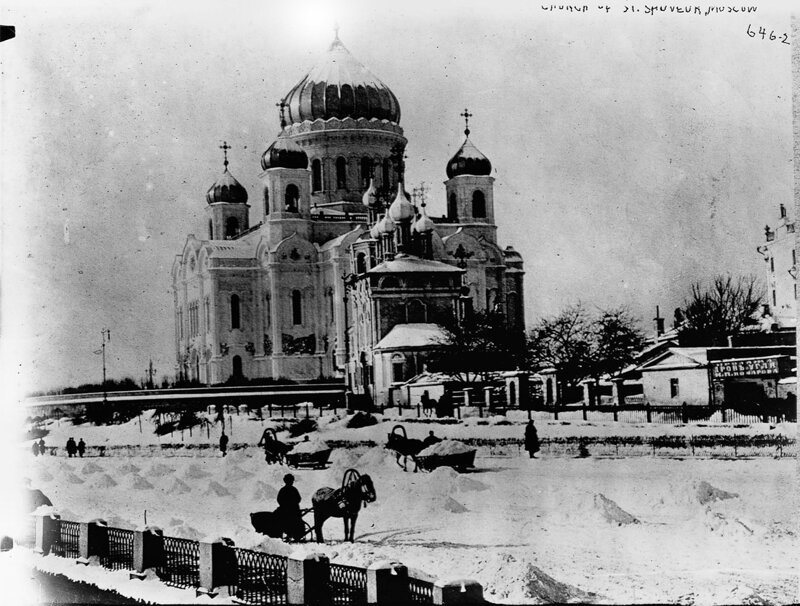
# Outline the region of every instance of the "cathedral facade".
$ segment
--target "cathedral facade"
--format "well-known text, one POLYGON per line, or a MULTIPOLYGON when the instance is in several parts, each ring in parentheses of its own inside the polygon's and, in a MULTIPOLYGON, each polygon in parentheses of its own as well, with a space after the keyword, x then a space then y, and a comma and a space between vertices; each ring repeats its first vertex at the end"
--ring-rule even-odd
POLYGON ((207 232, 202 239, 190 234, 172 269, 176 329, 175 340, 177 371, 180 377, 213 385, 234 378, 314 379, 322 377, 345 378, 350 388, 384 402, 389 388, 423 371, 427 355, 443 344, 442 324, 468 309, 502 311, 510 330, 524 331, 523 262, 517 251, 497 245, 491 162, 472 144, 467 127, 465 141, 446 166, 446 216, 428 217, 424 195, 410 199, 405 187, 404 149, 407 142, 400 124, 400 106, 393 92, 351 55, 337 37, 324 57, 281 101, 281 130, 261 157, 260 217, 251 217, 252 197, 228 170, 227 145, 223 174, 206 193, 207 232))

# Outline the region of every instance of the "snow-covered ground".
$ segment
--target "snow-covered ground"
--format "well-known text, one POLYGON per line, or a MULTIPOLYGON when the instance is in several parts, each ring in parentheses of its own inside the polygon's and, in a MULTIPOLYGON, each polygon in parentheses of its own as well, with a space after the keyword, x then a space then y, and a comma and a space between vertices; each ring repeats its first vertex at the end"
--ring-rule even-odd
MULTIPOLYGON (((256 534, 250 525, 249 512, 272 510, 287 467, 266 464, 255 444, 269 423, 233 416, 231 443, 252 445, 231 451, 224 459, 213 449, 170 449, 163 455, 75 459, 27 456, 25 474, 32 486, 44 490, 65 520, 106 519, 111 526, 134 528, 146 523, 162 527, 166 535, 194 538, 230 537, 240 546, 287 554, 299 551, 323 551, 335 562, 362 565, 389 558, 434 578, 472 577, 483 584, 487 598, 497 602, 590 601, 609 603, 789 603, 798 601, 798 465, 794 458, 706 459, 555 457, 530 460, 511 447, 504 456, 489 456, 489 449, 479 449, 475 472, 460 474, 446 467, 430 473, 405 473, 382 446, 334 449, 330 469, 293 471, 306 508, 316 488, 340 485, 344 471, 351 466, 373 477, 378 499, 359 515, 355 544, 342 543, 342 521, 330 520, 325 525, 327 544, 288 545, 256 534)), ((217 443, 220 427, 158 438, 148 420, 113 427, 72 426, 64 421, 50 424, 46 443, 61 446, 70 435, 91 445, 217 443)), ((486 426, 473 420, 457 425, 405 424, 410 437, 424 438, 431 428, 441 438, 521 438, 523 424, 498 425, 495 418, 486 426)), ((345 428, 345 420, 326 417, 311 440, 385 442, 394 420, 359 429, 345 428)), ((540 438, 576 435, 630 435, 638 429, 621 424, 538 423, 540 438)), ((705 433, 779 433, 795 438, 794 424, 748 428, 643 426, 637 434, 662 435, 705 433)))

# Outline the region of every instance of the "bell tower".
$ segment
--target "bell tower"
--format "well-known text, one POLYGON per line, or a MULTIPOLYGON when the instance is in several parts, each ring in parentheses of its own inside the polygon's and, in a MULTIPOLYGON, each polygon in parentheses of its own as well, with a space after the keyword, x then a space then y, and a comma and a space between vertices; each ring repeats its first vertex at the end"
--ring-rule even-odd
POLYGON ((249 214, 248 195, 246 190, 228 171, 227 151, 232 148, 225 141, 220 147, 224 154, 224 173, 211 187, 206 194, 208 222, 208 240, 218 240, 233 239, 249 228, 249 214))

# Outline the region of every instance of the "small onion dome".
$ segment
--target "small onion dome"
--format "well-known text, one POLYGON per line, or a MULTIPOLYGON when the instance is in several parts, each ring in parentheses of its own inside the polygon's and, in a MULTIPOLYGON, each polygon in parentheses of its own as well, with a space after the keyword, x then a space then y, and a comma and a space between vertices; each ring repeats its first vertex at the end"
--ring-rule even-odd
POLYGON ((422 234, 433 232, 435 228, 435 225, 432 219, 427 215, 424 203, 421 206, 421 214, 418 220, 414 224, 412 229, 416 232, 422 234))
POLYGON ((376 222, 372 227, 370 230, 369 234, 371 238, 376 239, 380 236, 380 232, 378 230, 379 226, 379 222, 376 222))
POLYGON ((331 118, 342 119, 346 118, 387 120, 396 124, 400 122, 400 105, 394 93, 382 82, 353 57, 337 36, 334 40, 323 58, 284 98, 288 111, 288 121, 293 124, 320 119, 327 120, 331 118))
POLYGON ((416 214, 415 209, 406 195, 404 191, 402 182, 398 182, 398 189, 396 197, 390 206, 387 215, 395 222, 407 221, 413 219, 416 214))
POLYGON ((392 234, 395 230, 395 223, 387 213, 377 224, 376 229, 378 235, 388 234, 392 234))
POLYGON ((308 157, 305 151, 296 143, 288 137, 280 136, 266 149, 261 158, 261 165, 264 170, 275 168, 306 169, 308 166, 308 157))
POLYGON ((446 171, 448 178, 452 178, 461 175, 490 175, 492 168, 491 161, 478 150, 467 136, 464 142, 460 148, 447 164, 446 171))
POLYGON ((362 197, 362 202, 366 207, 370 208, 374 208, 377 204, 377 190, 374 184, 374 179, 371 177, 369 187, 365 192, 362 197))
POLYGON ((248 199, 248 195, 246 190, 230 173, 227 168, 227 162, 223 174, 211 188, 207 191, 207 203, 212 204, 221 202, 232 203, 246 203, 248 199))

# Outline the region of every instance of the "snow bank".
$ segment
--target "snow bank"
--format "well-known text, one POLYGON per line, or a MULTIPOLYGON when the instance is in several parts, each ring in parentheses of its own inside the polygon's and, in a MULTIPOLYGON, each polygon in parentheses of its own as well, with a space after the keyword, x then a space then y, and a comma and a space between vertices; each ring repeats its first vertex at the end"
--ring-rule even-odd
POLYGON ((435 455, 442 456, 467 453, 476 450, 475 448, 467 446, 461 442, 452 440, 443 440, 426 448, 419 453, 419 456, 430 456, 435 455))
POLYGON ((176 478, 169 491, 172 494, 186 494, 192 491, 191 487, 180 479, 181 478, 176 478))
POLYGON ((86 475, 90 474, 104 471, 104 468, 92 461, 90 461, 82 468, 82 473, 86 475))
POLYGON ((704 505, 710 502, 735 498, 739 496, 738 494, 725 491, 717 488, 705 481, 700 481, 697 486, 697 490, 696 492, 698 501, 704 505))
POLYGON ((618 525, 637 524, 641 522, 638 519, 624 510, 615 502, 599 493, 594 496, 594 503, 595 507, 606 521, 610 523, 615 523, 618 525))
POLYGON ((93 486, 97 488, 110 488, 118 485, 117 481, 107 473, 103 473, 102 475, 96 477, 93 486))
POLYGON ((252 499, 256 501, 270 501, 274 503, 277 496, 278 492, 274 487, 259 480, 257 481, 252 493, 252 499))
POLYGON ((211 474, 201 468, 197 463, 193 463, 186 469, 184 473, 184 477, 191 479, 200 479, 205 478, 210 476, 211 474))
POLYGON ((231 496, 231 493, 222 485, 215 481, 211 481, 206 489, 203 494, 207 496, 214 496, 218 497, 227 496, 231 496))
POLYGON ((451 497, 447 497, 443 506, 443 509, 452 513, 463 513, 468 511, 468 509, 462 505, 462 504, 451 497))
POLYGON ((72 472, 71 472, 66 475, 66 480, 71 484, 83 484, 84 480, 72 472))
POLYGON ((525 597, 533 598, 542 603, 564 604, 569 603, 592 603, 598 600, 597 595, 558 581, 533 564, 529 564, 522 580, 525 590, 525 597))
POLYGON ((253 473, 245 470, 238 466, 234 465, 225 475, 226 479, 237 481, 245 479, 253 476, 253 473))
POLYGON ((129 480, 129 486, 135 490, 149 490, 155 487, 146 479, 142 476, 138 474, 133 474, 129 480))
POLYGON ((137 473, 142 470, 134 464, 130 463, 126 463, 118 468, 118 473, 125 475, 133 473, 133 474, 137 473))

